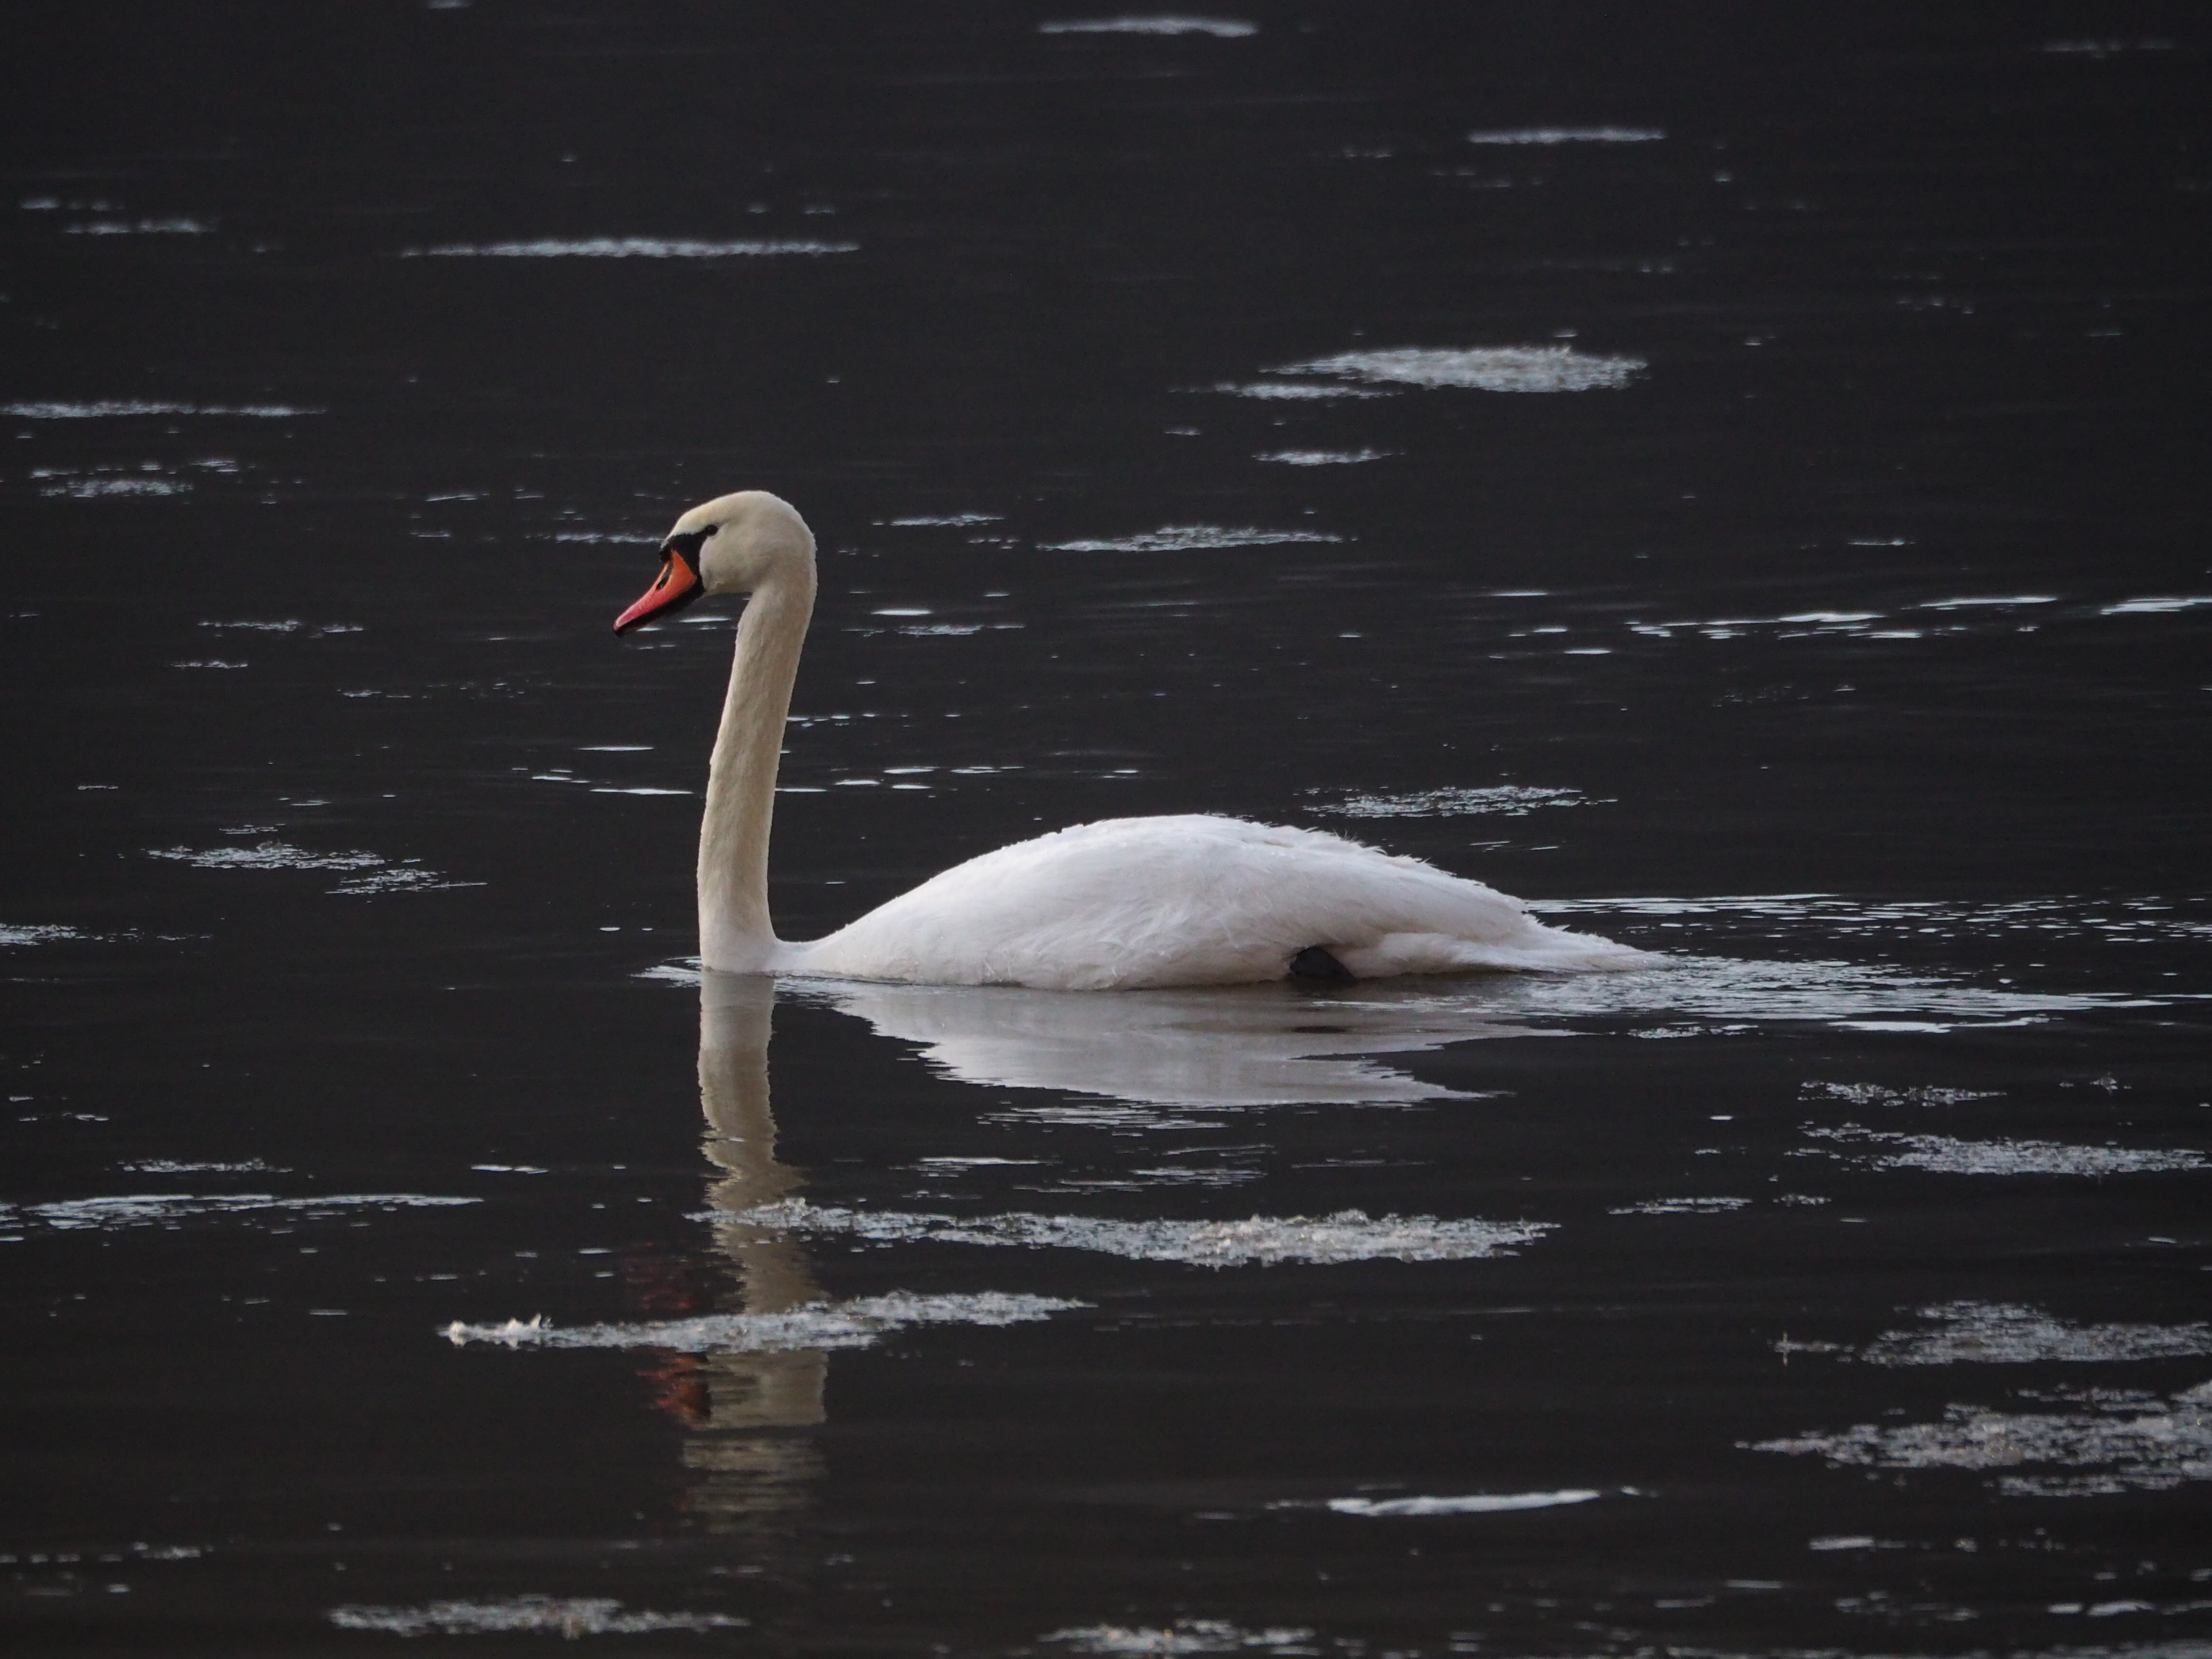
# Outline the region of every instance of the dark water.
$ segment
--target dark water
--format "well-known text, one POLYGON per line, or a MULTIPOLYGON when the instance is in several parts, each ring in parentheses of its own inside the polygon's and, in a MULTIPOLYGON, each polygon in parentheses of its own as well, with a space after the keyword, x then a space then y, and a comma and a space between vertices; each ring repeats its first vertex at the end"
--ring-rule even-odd
POLYGON ((2212 1638, 2212 1048, 2208 1048, 2207 34, 2188 6, 1233 6, 1179 33, 1060 28, 1116 14, 995 7, 13 7, 5 25, 4 732, 0 1626, 15 1651, 688 1650, 1081 1653, 2205 1653, 2212 1638), (696 796, 728 653, 726 605, 618 643, 606 625, 653 574, 652 541, 692 501, 755 484, 796 501, 822 537, 823 584, 780 799, 774 899, 787 937, 810 937, 948 864, 1044 828, 1116 813, 1212 810, 1340 830, 1486 879, 1568 923, 1672 953, 1645 974, 1120 996, 780 986, 688 975, 696 796))

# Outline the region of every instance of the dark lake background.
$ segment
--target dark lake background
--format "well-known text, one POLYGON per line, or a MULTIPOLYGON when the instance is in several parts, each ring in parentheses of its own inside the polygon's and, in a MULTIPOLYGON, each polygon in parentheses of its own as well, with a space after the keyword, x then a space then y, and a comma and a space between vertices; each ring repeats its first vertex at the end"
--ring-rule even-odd
POLYGON ((2207 19, 2188 5, 1241 4, 1182 14, 1009 5, 12 5, 0 27, 7 197, 0 207, 0 1633, 19 1652, 540 1650, 1373 1655, 2212 1652, 2212 892, 2207 19), (812 937, 949 864, 1045 829, 1119 813, 1212 811, 1339 830, 1490 882, 1563 922, 1669 953, 1646 973, 1118 998, 781 986, 696 986, 690 866, 732 606, 614 640, 678 511, 746 486, 793 500, 820 538, 823 582, 779 799, 773 899, 786 937, 812 937))

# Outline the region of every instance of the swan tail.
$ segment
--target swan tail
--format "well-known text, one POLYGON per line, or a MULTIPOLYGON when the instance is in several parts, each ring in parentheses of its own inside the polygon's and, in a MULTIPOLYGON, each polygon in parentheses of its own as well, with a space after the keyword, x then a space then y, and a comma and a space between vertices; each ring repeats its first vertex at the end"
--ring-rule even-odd
POLYGON ((1649 965, 1656 959, 1651 954, 1591 936, 1534 924, 1510 943, 1492 943, 1425 933, 1392 933, 1362 948, 1334 947, 1332 953, 1353 978, 1362 980, 1410 975, 1501 971, 1578 972, 1631 969, 1649 965))

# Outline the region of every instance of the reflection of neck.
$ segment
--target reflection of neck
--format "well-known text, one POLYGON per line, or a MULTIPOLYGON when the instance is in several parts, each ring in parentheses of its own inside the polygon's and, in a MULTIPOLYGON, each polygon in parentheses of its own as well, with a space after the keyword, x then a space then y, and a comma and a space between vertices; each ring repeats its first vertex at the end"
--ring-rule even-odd
MULTIPOLYGON (((764 975, 708 972, 702 976, 701 1039, 698 1062, 702 1107, 708 1126, 705 1154, 726 1173, 708 1191, 712 1207, 732 1217, 781 1198, 801 1185, 802 1174, 776 1162, 767 1060, 775 985, 764 975)), ((745 1312, 780 1312, 820 1296, 803 1251, 785 1233, 732 1220, 717 1228, 721 1243, 735 1258, 744 1280, 745 1312)))
POLYGON ((777 769, 793 684, 814 599, 815 580, 811 562, 770 576, 750 597, 738 629, 734 662, 711 763, 699 853, 697 879, 702 960, 710 968, 744 974, 766 969, 776 943, 769 911, 766 878, 777 769))

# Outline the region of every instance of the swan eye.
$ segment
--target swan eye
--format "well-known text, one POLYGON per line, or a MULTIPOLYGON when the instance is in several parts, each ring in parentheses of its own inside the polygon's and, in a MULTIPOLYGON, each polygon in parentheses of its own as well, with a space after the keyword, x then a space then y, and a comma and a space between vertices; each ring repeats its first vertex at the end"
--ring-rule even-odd
POLYGON ((665 560, 671 553, 679 552, 696 566, 699 548, 719 530, 720 526, 711 526, 702 530, 671 535, 662 544, 661 550, 665 560))

